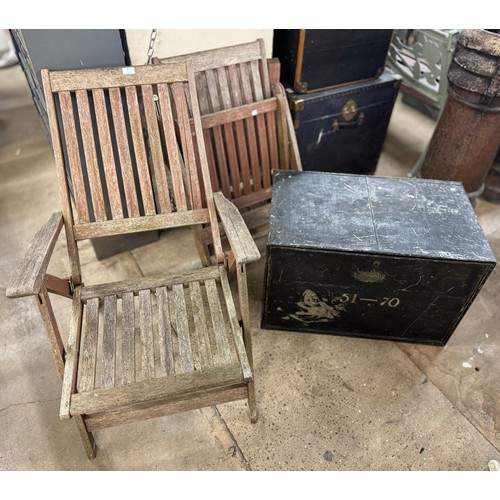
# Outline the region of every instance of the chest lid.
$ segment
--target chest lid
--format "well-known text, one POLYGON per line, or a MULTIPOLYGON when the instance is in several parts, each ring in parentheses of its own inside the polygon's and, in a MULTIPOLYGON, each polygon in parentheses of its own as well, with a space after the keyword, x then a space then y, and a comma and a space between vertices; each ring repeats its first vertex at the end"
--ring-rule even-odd
POLYGON ((302 172, 286 171, 276 171, 274 179, 268 242, 268 246, 277 246, 372 253, 495 263, 495 258, 461 183, 424 179, 370 176, 306 171, 302 172))

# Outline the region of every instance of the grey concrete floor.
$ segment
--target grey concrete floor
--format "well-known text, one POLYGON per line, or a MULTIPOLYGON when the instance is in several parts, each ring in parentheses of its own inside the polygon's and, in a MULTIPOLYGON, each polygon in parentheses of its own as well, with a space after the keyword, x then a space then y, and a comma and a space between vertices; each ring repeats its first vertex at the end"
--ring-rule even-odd
MULTIPOLYGON (((303 470, 326 471, 487 471, 490 459, 500 460, 500 343, 499 330, 500 268, 493 273, 445 348, 356 338, 274 331, 259 329, 263 283, 264 258, 249 267, 249 282, 254 338, 256 388, 260 419, 255 425, 250 423, 245 402, 236 402, 97 432, 98 457, 88 461, 73 422, 58 420, 60 382, 33 298, 6 300, 5 291, 12 274, 36 231, 60 205, 50 147, 20 66, 0 69, 0 327, 0 469, 7 471, 157 470, 164 471, 296 471, 303 470)), ((188 232, 174 231, 147 245, 98 261, 91 243, 82 245, 82 266, 86 282, 100 282, 147 274, 174 267, 200 265, 188 232)), ((435 122, 398 99, 376 175, 406 175, 432 135, 435 122)), ((475 210, 496 256, 500 257, 500 206, 479 199, 475 210)), ((50 270, 55 274, 67 272, 63 242, 57 245, 50 270)), ((64 299, 55 300, 55 311, 64 326, 68 318, 64 299)), ((260 251, 265 255, 265 240, 259 240, 260 251)))

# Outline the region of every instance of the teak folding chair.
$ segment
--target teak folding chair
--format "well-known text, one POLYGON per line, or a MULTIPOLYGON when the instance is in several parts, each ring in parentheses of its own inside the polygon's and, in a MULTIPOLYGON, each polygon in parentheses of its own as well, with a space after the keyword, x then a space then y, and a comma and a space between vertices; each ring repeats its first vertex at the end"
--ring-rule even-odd
POLYGON ((74 418, 90 459, 96 452, 92 430, 241 399, 247 399, 252 422, 257 419, 252 370, 252 358, 245 265, 261 256, 237 209, 220 193, 213 194, 205 152, 193 70, 184 64, 167 65, 42 72, 54 154, 63 206, 62 213, 55 213, 35 237, 7 293, 9 297, 36 296, 57 367, 63 379, 60 413, 62 419, 74 418), (82 281, 78 242, 90 238, 186 226, 197 228, 208 225, 216 253, 207 266, 172 276, 164 274, 93 286, 82 281), (52 251, 63 226, 65 231, 72 276, 65 280, 46 273, 52 251), (224 228, 237 262, 239 314, 229 286, 219 232, 220 223, 224 228), (71 320, 67 345, 63 342, 50 301, 50 292, 71 298, 71 320), (204 207, 201 201, 202 187, 205 199, 204 207))
MULTIPOLYGON (((254 238, 267 234, 266 228, 269 216, 272 187, 272 170, 277 169, 302 170, 299 152, 292 120, 285 92, 279 81, 280 65, 277 59, 266 59, 265 45, 262 38, 252 42, 214 49, 162 59, 154 58, 153 63, 189 62, 194 69, 203 130, 212 185, 215 191, 219 190, 238 207, 254 238)), ((208 229, 205 233, 207 245, 211 243, 211 236, 208 229)))

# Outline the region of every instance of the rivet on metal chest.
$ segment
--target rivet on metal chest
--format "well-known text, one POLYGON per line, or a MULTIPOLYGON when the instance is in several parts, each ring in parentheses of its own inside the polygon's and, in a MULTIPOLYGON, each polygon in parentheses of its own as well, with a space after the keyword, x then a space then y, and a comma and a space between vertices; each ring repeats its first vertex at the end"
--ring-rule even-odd
POLYGON ((301 172, 277 171, 274 178, 269 237, 267 247, 262 327, 268 329, 324 333, 442 345, 446 343, 495 266, 496 261, 461 183, 421 179, 380 177, 318 172, 301 172))

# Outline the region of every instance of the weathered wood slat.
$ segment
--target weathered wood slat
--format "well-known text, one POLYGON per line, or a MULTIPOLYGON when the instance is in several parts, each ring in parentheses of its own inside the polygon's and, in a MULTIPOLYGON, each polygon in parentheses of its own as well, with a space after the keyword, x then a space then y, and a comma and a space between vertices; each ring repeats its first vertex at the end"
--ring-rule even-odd
POLYGON ((183 191, 181 172, 181 159, 175 131, 175 124, 169 86, 161 84, 158 87, 158 96, 162 121, 162 128, 167 151, 169 166, 169 171, 171 172, 173 193, 176 205, 176 209, 183 211, 187 209, 185 197, 183 191))
POLYGON ((220 193, 214 193, 214 200, 224 229, 234 255, 238 264, 248 263, 260 259, 260 253, 240 213, 233 203, 228 200, 220 193))
POLYGON ((91 113, 87 91, 80 90, 75 92, 78 112, 84 156, 92 203, 95 220, 100 221, 106 220, 106 212, 97 156, 96 145, 93 129, 91 113))
POLYGON ((172 337, 171 320, 168 299, 167 287, 160 287, 156 290, 156 294, 158 306, 158 326, 160 355, 160 362, 162 367, 163 375, 173 375, 175 372, 174 353, 172 337))
POLYGON ((192 355, 192 349, 190 340, 188 319, 184 293, 184 288, 182 284, 174 284, 172 289, 175 307, 175 327, 177 336, 181 366, 184 372, 189 372, 194 370, 192 355))
POLYGON ((37 304, 46 332, 57 369, 62 380, 64 375, 65 351, 58 324, 53 310, 48 291, 45 287, 43 287, 35 300, 37 304))
POLYGON ((122 296, 122 380, 123 384, 130 384, 135 382, 135 375, 136 371, 135 364, 135 311, 134 296, 133 292, 125 292, 122 296))
POLYGON ((150 276, 116 282, 84 287, 81 294, 84 301, 94 297, 102 298, 113 293, 119 297, 128 292, 137 292, 147 289, 155 290, 157 288, 165 286, 170 287, 175 284, 180 283, 188 283, 191 281, 201 281, 205 279, 218 278, 220 274, 218 266, 212 266, 183 272, 178 274, 150 276))
MULTIPOLYGON (((252 168, 253 190, 258 192, 262 186, 261 172, 257 139, 257 133, 255 129, 255 123, 253 117, 246 120, 249 154, 252 168)), ((242 64, 240 69, 242 82, 243 97, 244 103, 249 104, 254 103, 254 98, 252 88, 249 65, 247 64, 242 64)))
MULTIPOLYGON (((257 122, 258 136, 262 173, 262 180, 264 188, 271 186, 271 179, 270 172, 271 168, 270 159, 270 149, 272 149, 268 141, 268 136, 267 132, 272 124, 268 121, 266 127, 266 121, 269 115, 263 116, 258 114, 256 118, 257 122)), ((259 65, 259 61, 252 61, 250 64, 250 69, 254 86, 255 98, 259 101, 263 100, 266 97, 263 91, 259 65)))
POLYGON ((99 143, 100 145, 105 178, 103 181, 107 189, 112 219, 123 218, 123 211, 119 189, 118 179, 116 171, 115 156, 111 142, 111 138, 106 101, 103 89, 94 89, 92 92, 94 104, 94 108, 97 126, 99 143))
POLYGON ((160 82, 167 83, 177 81, 187 80, 187 73, 185 64, 167 64, 158 66, 113 67, 107 68, 54 71, 50 73, 50 79, 52 88, 54 92, 65 91, 74 91, 79 89, 113 87, 136 86, 146 84, 154 84, 160 82))
MULTIPOLYGON (((291 168, 290 163, 290 151, 293 151, 294 145, 290 143, 290 135, 295 136, 295 134, 289 134, 287 119, 287 110, 288 104, 282 87, 278 84, 276 87, 276 92, 278 99, 279 106, 281 111, 278 117, 277 129, 278 135, 278 147, 280 151, 280 160, 279 167, 282 169, 287 169, 291 168)), ((278 163, 274 163, 275 166, 278 163)))
POLYGON ((270 200, 272 196, 272 187, 268 187, 257 192, 253 192, 247 195, 245 195, 237 199, 231 200, 232 203, 240 210, 257 204, 260 202, 270 200))
POLYGON ((241 104, 234 108, 217 111, 203 115, 201 118, 203 128, 207 129, 251 118, 258 115, 275 112, 278 108, 278 102, 277 98, 272 98, 256 102, 251 102, 251 89, 248 96, 247 94, 246 97, 250 102, 249 104, 241 104))
MULTIPOLYGON (((252 189, 251 182, 250 169, 245 128, 245 123, 241 120, 237 120, 234 125, 236 130, 236 138, 237 142, 239 163, 243 185, 243 193, 246 194, 250 193, 252 189)), ((233 105, 240 109, 243 103, 238 69, 236 65, 231 65, 228 70, 233 105)))
MULTIPOLYGON (((172 94, 176 109, 176 113, 178 118, 177 123, 181 140, 182 150, 184 154, 184 164, 186 171, 186 176, 190 176, 190 171, 193 166, 196 171, 192 139, 192 135, 189 125, 189 118, 184 89, 183 84, 172 84, 172 94)), ((178 210, 187 210, 187 202, 184 184, 184 180, 182 177, 182 168, 172 170, 174 189, 178 210)))
POLYGON ((199 358, 199 367, 196 369, 203 369, 213 365, 211 350, 208 334, 206 321, 205 310, 202 299, 200 283, 198 282, 190 282, 189 286, 193 315, 194 326, 197 343, 199 358))
POLYGON ((155 376, 154 361, 154 340, 152 315, 151 290, 139 290, 140 310, 140 333, 141 355, 141 369, 142 379, 151 379, 155 376))
POLYGON ((232 360, 231 352, 224 318, 221 307, 219 295, 215 280, 205 280, 205 286, 207 291, 207 295, 209 303, 210 314, 212 319, 212 324, 215 335, 219 357, 222 364, 229 364, 232 360))
POLYGON ((78 363, 79 352, 81 331, 82 316, 81 287, 76 287, 73 299, 69 331, 67 345, 65 365, 61 396, 60 409, 60 419, 69 419, 71 415, 70 410, 71 399, 75 392, 76 387, 78 363))
MULTIPOLYGON (((219 182, 217 172, 217 166, 212 143, 213 141, 211 130, 204 130, 204 139, 208 164, 209 163, 210 177, 213 190, 218 191, 219 189, 219 182)), ((195 74, 196 86, 198 90, 198 98, 201 115, 211 114, 211 112, 208 97, 208 93, 206 76, 204 72, 199 72, 195 74)), ((202 192, 203 199, 205 199, 205 194, 202 192)), ((199 153, 197 158, 199 161, 199 153)))
MULTIPOLYGON (((218 126, 213 128, 213 133, 216 158, 217 169, 220 181, 220 187, 226 196, 231 197, 231 190, 228 164, 225 149, 225 143, 221 126, 218 126)), ((207 70, 206 75, 209 99, 210 100, 212 112, 216 112, 221 110, 221 106, 217 89, 217 84, 216 75, 214 70, 207 70)))
POLYGON ((156 190, 158 194, 159 208, 159 213, 169 213, 172 209, 170 199, 165 167, 164 166, 163 154, 159 132, 156 106, 154 98, 153 87, 150 85, 145 85, 141 87, 148 134, 148 138, 149 148, 155 176, 155 182, 156 190))
POLYGON ((73 108, 72 95, 68 92, 60 92, 59 97, 60 107, 65 139, 67 155, 70 169, 77 215, 76 220, 83 223, 90 221, 90 216, 88 208, 83 174, 75 125, 75 118, 73 108))
MULTIPOLYGON (((220 66, 227 66, 247 62, 262 57, 261 47, 259 41, 255 41, 226 47, 192 53, 188 55, 189 62, 192 67, 194 72, 203 72, 214 67, 214 60, 215 58, 220 66)), ((167 59, 159 59, 165 63, 180 63, 186 61, 186 55, 172 56, 167 59)))
MULTIPOLYGON (((207 161, 209 165, 210 173, 210 177, 212 188, 215 192, 221 189, 220 187, 216 160, 214 152, 213 141, 213 132, 209 129, 203 131, 205 145, 206 147, 207 161)), ((203 191, 203 199, 205 199, 205 195, 203 191)))
POLYGON ((202 224, 210 221, 208 209, 200 209, 186 212, 177 212, 132 218, 111 220, 109 221, 81 224, 74 226, 74 235, 77 240, 132 233, 186 226, 194 224, 202 224))
POLYGON ((231 290, 228 279, 226 270, 221 267, 221 284, 226 306, 228 313, 237 354, 242 367, 244 379, 248 381, 252 379, 252 372, 242 335, 242 330, 239 324, 236 309, 234 304, 231 290))
POLYGON ((153 193, 152 186, 144 140, 139 102, 136 87, 129 86, 125 88, 128 111, 129 118, 135 157, 144 211, 146 215, 155 215, 156 211, 153 193))
MULTIPOLYGON (((240 180, 238 160, 236 149, 236 144, 232 124, 228 123, 223 126, 229 170, 231 178, 232 194, 233 197, 238 197, 241 195, 240 184, 240 180)), ((229 83, 227 77, 225 68, 219 68, 216 69, 219 90, 221 97, 221 106, 224 110, 232 107, 231 98, 229 88, 229 83)))
POLYGON ((6 293, 7 297, 11 298, 35 295, 39 292, 44 280, 45 273, 49 264, 52 253, 63 225, 63 220, 61 212, 54 212, 50 218, 35 235, 29 246, 21 263, 12 278, 6 293))
POLYGON ((108 389, 101 389, 86 393, 73 394, 71 405, 71 414, 90 414, 98 412, 118 410, 124 406, 138 404, 165 398, 180 399, 189 399, 191 395, 197 396, 216 388, 229 387, 244 383, 240 363, 234 363, 207 369, 203 371, 194 371, 169 377, 162 377, 108 389))
POLYGON ((85 422, 89 431, 93 431, 126 423, 169 415, 175 413, 193 410, 206 407, 211 407, 229 402, 247 398, 247 384, 243 384, 227 389, 214 389, 190 396, 189 400, 184 400, 180 397, 170 397, 162 399, 161 403, 156 402, 154 406, 150 404, 137 405, 128 411, 112 413, 100 413, 86 418, 85 422))
POLYGON ((101 379, 100 384, 101 388, 109 388, 114 386, 115 378, 116 354, 116 334, 117 312, 117 297, 114 295, 104 297, 104 311, 103 334, 103 346, 101 379))
POLYGON ((116 140, 124 188, 127 211, 129 217, 138 217, 140 213, 138 200, 130 151, 129 147, 129 143, 123 108, 122 97, 120 88, 110 88, 109 92, 113 121, 115 138, 116 140))
POLYGON ((78 387, 78 392, 86 392, 94 389, 95 385, 95 380, 97 353, 98 332, 99 322, 99 299, 95 298, 88 301, 86 305, 86 321, 81 347, 79 364, 78 387))

